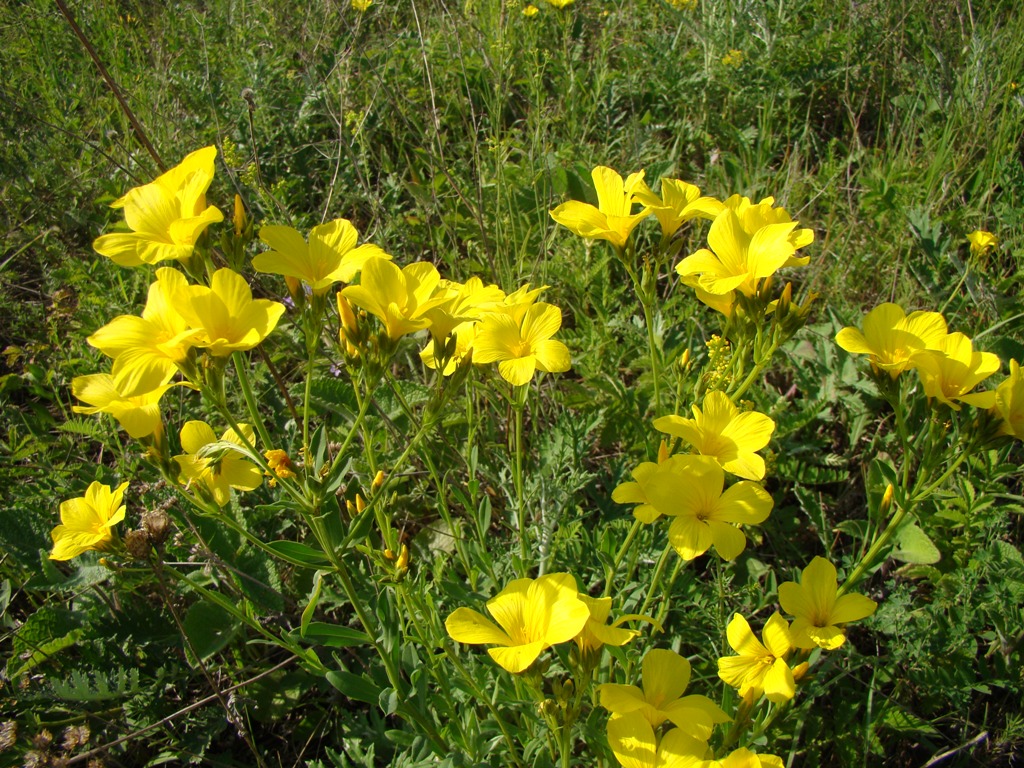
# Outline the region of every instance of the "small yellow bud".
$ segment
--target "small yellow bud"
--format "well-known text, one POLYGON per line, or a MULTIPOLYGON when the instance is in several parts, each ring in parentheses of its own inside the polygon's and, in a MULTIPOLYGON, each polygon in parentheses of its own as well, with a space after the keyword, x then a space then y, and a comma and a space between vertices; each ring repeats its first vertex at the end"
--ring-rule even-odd
POLYGON ((879 515, 886 515, 892 506, 894 495, 894 486, 890 482, 887 486, 880 503, 879 510, 879 515))
POLYGON ((356 317, 349 301, 343 296, 341 292, 336 293, 336 300, 342 328, 350 334, 355 334, 358 330, 356 317))
POLYGON ((668 460, 670 456, 669 449, 666 440, 661 440, 658 451, 658 464, 663 463, 668 460))
POLYGON ((792 670, 794 681, 798 681, 802 679, 806 674, 809 668, 809 664, 806 661, 799 664, 795 667, 792 670))
POLYGON ((383 470, 378 470, 372 482, 371 487, 373 491, 377 491, 383 486, 385 477, 383 470))
POLYGON ((286 285, 289 295, 294 302, 298 305, 304 298, 301 284, 299 279, 291 276, 285 276, 286 285))
POLYGON ((357 492, 355 499, 355 508, 357 513, 360 514, 364 511, 366 507, 366 503, 364 499, 357 492))
POLYGON ((410 558, 410 554, 407 546, 404 543, 401 547, 399 555, 396 562, 396 568, 398 571, 403 573, 408 570, 410 558))
POLYGON ((682 354, 679 359, 678 364, 680 370, 684 372, 689 368, 690 360, 690 350, 686 349, 682 354))
POLYGON ((390 548, 384 549, 384 555, 385 559, 390 560, 394 560, 395 556, 394 552, 390 548))
POLYGON ((354 517, 357 513, 356 508, 352 501, 346 499, 346 509, 350 517, 354 517))
POLYGON ((236 237, 241 237, 246 225, 246 216, 244 204, 240 195, 236 194, 234 198, 234 213, 233 220, 234 230, 236 237))

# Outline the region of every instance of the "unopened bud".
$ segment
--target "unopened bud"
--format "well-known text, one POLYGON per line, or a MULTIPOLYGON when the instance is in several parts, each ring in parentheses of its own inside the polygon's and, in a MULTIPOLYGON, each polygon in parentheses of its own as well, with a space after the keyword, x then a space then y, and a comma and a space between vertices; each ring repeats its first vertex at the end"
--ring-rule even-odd
POLYGON ((407 546, 404 543, 401 547, 399 555, 396 561, 396 568, 401 574, 408 570, 410 558, 410 554, 407 546))
POLYGON ((240 195, 236 194, 234 198, 234 210, 233 221, 235 236, 240 238, 246 227, 246 216, 244 204, 240 195))
POLYGON ((658 454, 658 464, 663 463, 669 459, 670 455, 668 445, 665 440, 661 440, 659 445, 658 454))
POLYGON ((385 477, 383 470, 378 470, 372 482, 371 487, 373 491, 377 491, 383 486, 385 477))
POLYGON ((341 292, 336 293, 336 302, 341 322, 341 326, 343 330, 354 336, 358 332, 358 327, 356 318, 350 302, 343 296, 341 292))
POLYGON ((806 674, 809 668, 809 664, 806 661, 799 664, 795 667, 792 670, 794 681, 798 681, 802 679, 806 674))
POLYGON ((887 514, 892 505, 894 496, 894 486, 890 482, 887 486, 880 503, 879 514, 883 515, 887 514))
POLYGON ((366 503, 362 497, 357 492, 355 499, 355 507, 357 514, 361 514, 366 507, 366 503))
POLYGON ((390 561, 395 559, 395 553, 389 548, 384 549, 384 558, 390 561))
POLYGON ((167 540, 171 531, 171 522, 169 516, 163 510, 153 510, 145 513, 142 517, 142 527, 148 536, 149 542, 155 546, 159 546, 167 540))
POLYGON ((150 542, 149 537, 146 531, 140 529, 128 531, 125 535, 123 540, 126 549, 130 556, 135 560, 143 560, 148 557, 150 550, 150 542))
POLYGON ((357 513, 355 505, 351 500, 346 500, 346 509, 350 517, 354 517, 357 513))
POLYGON ((678 365, 681 371, 685 372, 689 368, 690 358, 690 350, 686 349, 679 358, 678 365))
POLYGON ((289 276, 284 277, 289 295, 293 302, 298 306, 305 299, 300 280, 297 278, 289 276))

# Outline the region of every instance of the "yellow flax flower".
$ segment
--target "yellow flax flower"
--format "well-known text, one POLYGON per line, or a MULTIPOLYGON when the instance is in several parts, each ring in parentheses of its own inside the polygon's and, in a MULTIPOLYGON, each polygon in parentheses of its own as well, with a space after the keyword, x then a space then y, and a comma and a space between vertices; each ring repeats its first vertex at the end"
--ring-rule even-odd
POLYGON ((612 597, 593 598, 581 593, 577 596, 589 609, 589 618, 575 640, 582 653, 596 651, 605 645, 618 647, 624 645, 640 634, 638 630, 626 629, 619 626, 627 621, 639 618, 647 618, 634 615, 623 616, 609 625, 608 621, 612 604, 612 597))
POLYGON ((781 268, 806 263, 806 259, 795 258, 795 251, 807 239, 796 234, 797 223, 792 221, 771 222, 772 216, 763 209, 749 206, 740 211, 729 206, 727 201, 724 209, 713 221, 707 236, 709 248, 701 249, 680 261, 675 269, 685 283, 723 301, 735 290, 748 297, 754 297, 762 280, 773 275, 781 268), (750 232, 747 227, 762 224, 750 232))
POLYGON ((214 206, 206 206, 205 194, 213 178, 216 148, 212 146, 191 153, 178 165, 148 184, 134 188, 110 206, 123 209, 129 231, 104 234, 94 241, 94 249, 121 266, 132 267, 143 263, 152 264, 171 259, 185 260, 191 257, 198 239, 209 225, 223 220, 223 214, 214 206))
POLYGON ((395 341, 403 336, 429 327, 430 321, 424 314, 439 301, 432 300, 441 277, 436 268, 428 262, 417 262, 400 268, 386 259, 370 257, 363 265, 359 285, 344 288, 341 293, 353 304, 376 316, 384 324, 389 338, 395 341))
POLYGON ((645 488, 648 481, 659 468, 659 464, 652 462, 643 462, 632 471, 633 481, 629 481, 619 484, 612 492, 612 500, 620 504, 638 504, 633 510, 634 517, 641 522, 647 524, 652 523, 660 517, 662 513, 653 506, 647 496, 645 488))
POLYGON ((289 226, 267 225, 260 228, 259 237, 271 250, 253 256, 252 265, 256 271, 296 278, 309 285, 314 294, 323 294, 336 282, 350 283, 369 257, 375 257, 390 260, 391 256, 375 245, 367 243, 357 247, 358 231, 346 218, 336 220, 313 227, 308 234, 308 243, 298 231, 289 226))
POLYGON ((763 692, 771 702, 780 703, 792 699, 795 694, 795 683, 793 673, 785 659, 793 647, 788 624, 777 611, 769 618, 762 632, 763 643, 757 640, 745 618, 737 612, 727 627, 727 636, 729 644, 738 655, 719 658, 718 663, 718 676, 731 686, 738 689, 740 696, 756 700, 763 692))
POLYGON ((548 4, 560 10, 565 8, 570 5, 575 1, 573 0, 546 0, 548 4))
POLYGON ((634 204, 641 204, 640 193, 646 186, 643 181, 644 171, 630 174, 625 181, 611 168, 598 166, 591 172, 599 203, 598 207, 578 201, 567 201, 550 212, 553 219, 579 236, 590 239, 601 239, 609 241, 621 252, 624 248, 633 229, 652 212, 646 205, 637 214, 631 213, 634 204))
POLYGON ((534 16, 540 11, 535 5, 531 4, 527 4, 522 10, 523 15, 529 18, 534 16))
POLYGON ((156 271, 157 280, 149 288, 147 304, 140 317, 127 315, 117 317, 88 337, 87 342, 114 360, 111 374, 117 389, 125 396, 130 397, 152 391, 167 383, 178 370, 177 364, 185 361, 193 344, 201 331, 190 327, 178 310, 175 299, 187 290, 187 282, 182 272, 169 268, 161 268, 156 271))
POLYGON ((735 750, 721 760, 710 760, 700 764, 700 768, 784 768, 785 764, 780 757, 768 754, 757 754, 746 748, 740 748, 735 750))
POLYGON ((429 331, 435 343, 442 343, 462 324, 480 319, 487 310, 503 303, 506 298, 505 292, 495 285, 485 286, 480 278, 474 276, 463 283, 441 280, 431 298, 431 306, 423 313, 430 322, 429 331))
POLYGON ((132 438, 139 439, 154 435, 162 435, 163 425, 159 402, 163 394, 174 385, 165 384, 145 393, 127 396, 121 392, 112 376, 108 374, 95 374, 77 377, 72 382, 72 394, 88 406, 73 406, 72 410, 76 413, 86 414, 105 413, 112 415, 132 438))
POLYGON ((1020 364, 1015 360, 1011 359, 1009 363, 1010 372, 1006 379, 998 386, 995 392, 995 401, 992 409, 995 414, 1002 419, 1001 434, 1024 440, 1024 377, 1021 373, 1020 364))
POLYGON ((561 327, 561 311, 555 306, 542 302, 530 305, 520 323, 510 314, 491 312, 478 324, 473 345, 473 362, 479 364, 498 362, 500 375, 515 387, 529 383, 536 370, 555 373, 569 370, 571 363, 568 349, 563 343, 551 338, 561 327))
POLYGON ((985 255, 998 245, 998 238, 990 232, 982 230, 977 230, 967 235, 967 239, 970 244, 970 253, 977 258, 985 255))
POLYGON ((723 203, 715 198, 701 195, 699 188, 695 185, 681 180, 663 177, 661 181, 660 195, 656 194, 645 184, 640 185, 636 197, 639 201, 650 208, 661 225, 663 239, 671 238, 684 223, 695 218, 701 218, 713 221, 724 208, 723 203))
POLYGON ((487 602, 487 609, 496 621, 497 625, 476 611, 461 606, 448 616, 445 625, 450 637, 460 643, 498 645, 487 652, 499 666, 512 673, 524 672, 549 646, 570 641, 579 634, 590 618, 590 609, 579 599, 575 578, 567 573, 542 575, 536 579, 518 579, 511 582, 497 595, 487 602))
POLYGON ((894 380, 902 372, 915 366, 912 360, 915 353, 927 349, 936 349, 946 336, 948 331, 946 322, 942 315, 936 312, 916 311, 907 316, 899 305, 892 303, 884 303, 871 310, 864 318, 862 331, 852 327, 846 327, 839 331, 835 339, 838 346, 850 353, 868 355, 873 368, 887 371, 894 380))
POLYGON ((273 331, 285 310, 284 304, 266 299, 253 299, 249 285, 241 275, 227 267, 214 272, 210 286, 190 286, 180 296, 183 302, 178 309, 192 327, 201 331, 194 341, 196 346, 205 348, 216 357, 228 356, 233 352, 250 350, 258 345, 273 331))
POLYGON ((607 731, 608 743, 622 768, 701 768, 705 765, 703 757, 708 751, 707 741, 696 738, 679 728, 670 729, 659 739, 649 721, 639 711, 613 717, 608 721, 607 731))
POLYGON ((670 650, 654 649, 645 654, 642 664, 642 689, 635 686, 609 683, 598 686, 601 705, 616 716, 637 712, 644 716, 652 728, 656 728, 668 719, 687 735, 706 742, 715 724, 729 721, 728 716, 705 695, 683 695, 691 677, 691 666, 687 659, 670 650))
POLYGON ((659 431, 680 438, 692 446, 700 455, 713 457, 727 472, 749 480, 759 480, 764 477, 766 468, 763 458, 755 453, 768 445, 776 423, 766 415, 754 411, 742 412, 732 402, 726 393, 717 390, 709 393, 703 401, 703 409, 692 405, 693 419, 672 415, 656 419, 653 426, 659 431))
MULTIPOLYGON (((449 334, 455 338, 455 344, 451 356, 445 363, 442 375, 447 376, 453 375, 463 361, 472 357, 477 325, 477 321, 467 321, 456 326, 449 334)), ((441 362, 436 353, 438 346, 432 338, 419 354, 421 360, 429 369, 436 369, 441 362)))
MULTIPOLYGON (((262 485, 262 475, 259 468, 243 457, 241 453, 227 446, 219 450, 213 444, 220 442, 240 446, 244 445, 243 441, 233 429, 228 429, 218 441, 212 429, 205 422, 194 420, 183 425, 180 434, 181 447, 186 454, 173 457, 180 467, 182 479, 190 483, 199 483, 207 489, 218 506, 226 506, 230 500, 230 489, 252 490, 262 485), (211 445, 207 452, 203 450, 211 445)), ((240 424, 239 428, 250 446, 254 444, 254 430, 250 425, 240 424)))
POLYGON ((102 551, 108 548, 114 537, 113 526, 124 519, 126 509, 123 503, 123 494, 129 483, 125 482, 113 490, 97 481, 90 484, 84 496, 62 502, 60 506, 61 525, 56 526, 51 533, 54 546, 49 556, 52 560, 68 560, 90 550, 102 551))
POLYGON ((773 505, 772 497, 758 483, 739 480, 723 492, 725 473, 713 457, 687 455, 674 457, 661 464, 645 484, 644 490, 651 506, 662 514, 673 518, 669 531, 669 541, 684 560, 691 560, 706 552, 713 545, 723 560, 732 561, 745 549, 746 537, 739 525, 761 523, 768 517, 773 505))
POLYGON ((792 642, 795 648, 809 649, 818 646, 827 650, 833 650, 841 646, 845 640, 844 629, 840 626, 867 617, 875 611, 876 602, 862 595, 851 593, 838 595, 837 571, 834 565, 824 558, 817 557, 803 570, 800 582, 786 582, 780 585, 778 591, 779 600, 783 610, 795 617, 790 627, 792 642))
POLYGON ((985 352, 975 351, 970 339, 962 333, 957 332, 949 334, 937 344, 936 348, 918 352, 913 355, 912 363, 916 365, 926 396, 934 398, 955 410, 960 410, 960 402, 987 410, 995 405, 996 397, 995 391, 970 392, 981 382, 999 371, 1002 363, 996 354, 985 352))

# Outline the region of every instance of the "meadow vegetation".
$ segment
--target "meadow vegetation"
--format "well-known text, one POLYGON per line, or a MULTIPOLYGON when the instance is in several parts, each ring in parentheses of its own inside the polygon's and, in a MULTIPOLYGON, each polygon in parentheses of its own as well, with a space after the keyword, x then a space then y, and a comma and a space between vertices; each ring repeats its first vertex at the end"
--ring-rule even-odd
POLYGON ((0 468, 0 766, 193 764, 291 766, 1018 766, 1024 753, 1024 570, 1020 460, 1024 426, 1022 250, 1024 246, 1024 20, 1014 2, 755 0, 416 1, 59 2, 28 0, 0 7, 0 468))

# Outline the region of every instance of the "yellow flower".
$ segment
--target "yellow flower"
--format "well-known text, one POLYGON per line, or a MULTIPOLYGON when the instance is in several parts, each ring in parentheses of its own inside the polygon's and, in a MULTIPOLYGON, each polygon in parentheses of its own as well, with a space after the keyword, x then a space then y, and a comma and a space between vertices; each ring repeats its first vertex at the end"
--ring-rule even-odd
POLYGON ((384 323, 389 339, 396 340, 407 334, 429 327, 430 322, 424 313, 436 303, 431 299, 440 280, 440 275, 432 264, 425 262, 417 262, 401 268, 382 258, 370 258, 364 263, 359 285, 344 288, 341 293, 353 304, 378 317, 384 323))
POLYGON ((367 11, 369 7, 373 4, 373 0, 351 0, 351 5, 353 9, 361 13, 367 11))
POLYGON ((112 376, 108 374, 95 374, 77 377, 72 382, 72 393, 76 399, 88 404, 88 406, 73 406, 72 410, 76 413, 86 414, 105 413, 112 415, 132 438, 139 439, 162 433, 163 427, 159 401, 163 394, 174 385, 164 384, 151 391, 126 397, 118 388, 112 376))
POLYGON ((216 270, 211 281, 211 287, 191 286, 178 296, 183 300, 178 309, 192 327, 202 331, 194 341, 196 346, 206 348, 210 354, 219 357, 229 355, 233 352, 250 350, 260 344, 275 328, 285 309, 283 304, 265 299, 253 299, 249 285, 241 275, 228 268, 216 270))
POLYGON ((700 455, 713 457, 727 471, 739 477, 751 480, 759 480, 764 477, 766 469, 764 459, 755 453, 767 445, 775 428, 775 422, 767 416, 757 412, 741 412, 732 402, 726 393, 716 390, 705 396, 702 409, 695 405, 691 407, 695 418, 689 419, 674 415, 659 418, 654 421, 654 426, 657 430, 680 438, 691 445, 700 455))
POLYGON ((278 449, 272 449, 264 452, 264 456, 270 469, 278 479, 289 479, 294 478, 296 474, 293 469, 294 465, 284 450, 278 449))
POLYGON ((84 496, 62 502, 60 506, 61 525, 56 526, 51 533, 54 546, 48 558, 55 560, 68 560, 90 550, 102 551, 108 548, 114 537, 113 526, 125 518, 123 495, 129 483, 125 482, 113 490, 97 481, 90 484, 84 496))
POLYGON ((718 659, 719 677, 738 690, 741 697, 759 698, 762 692, 774 703, 780 703, 792 699, 795 694, 795 683, 792 671, 784 659, 793 648, 788 623, 777 611, 767 621, 762 634, 764 643, 757 640, 745 618, 739 614, 735 614, 727 629, 728 643, 738 655, 718 659))
POLYGON ((973 388, 1000 369, 1002 363, 996 354, 974 351, 971 340, 960 332, 948 334, 935 348, 914 353, 912 363, 916 365, 926 396, 936 399, 955 410, 961 410, 956 401, 987 410, 995 405, 996 393, 992 391, 970 393, 973 388))
POLYGON ((593 598, 581 593, 577 596, 587 607, 589 611, 589 618, 575 640, 582 653, 599 650, 603 645, 607 645, 619 647, 627 643, 639 634, 638 630, 624 629, 619 626, 626 621, 638 618, 646 618, 633 615, 622 617, 611 624, 607 624, 611 609, 612 597, 593 598))
POLYGON ((947 335, 946 321, 940 313, 934 312, 916 311, 907 316, 898 304, 884 303, 873 309, 864 317, 863 332, 853 327, 842 328, 836 336, 836 344, 851 354, 868 354, 873 368, 884 370, 894 379, 902 372, 914 366, 913 357, 916 352, 927 349, 936 349, 947 335))
POLYGON ((393 258, 378 247, 369 243, 356 247, 358 232, 347 219, 337 219, 314 227, 309 232, 308 243, 296 229, 287 226, 269 225, 260 228, 259 237, 272 249, 252 257, 252 266, 259 272, 276 274, 299 279, 309 285, 314 294, 324 294, 334 282, 351 282, 370 256, 389 260, 393 258))
POLYGON ((585 603, 579 599, 575 579, 568 573, 542 575, 536 579, 518 579, 511 582, 496 596, 487 602, 487 608, 498 625, 472 609, 459 607, 444 622, 448 633, 457 642, 469 644, 487 644, 500 646, 487 651, 497 664, 511 673, 518 673, 527 669, 545 649, 553 645, 571 640, 579 634, 590 617, 590 611, 585 603))
POLYGON ((970 244, 970 251, 973 256, 980 257, 985 255, 994 248, 998 246, 998 238, 992 233, 982 230, 977 230, 967 235, 967 238, 970 244))
POLYGON ((527 17, 533 17, 540 11, 536 6, 531 4, 527 4, 522 10, 522 14, 527 17))
POLYGON ((608 742, 616 758, 624 768, 701 768, 705 765, 703 757, 708 752, 707 741, 696 738, 679 728, 669 730, 659 740, 648 720, 639 711, 613 717, 608 721, 607 732, 608 742))
POLYGON ((485 286, 480 278, 472 277, 463 284, 441 279, 431 298, 430 307, 424 311, 424 315, 430 322, 429 331, 435 343, 443 343, 455 328, 467 322, 478 320, 487 310, 501 304, 506 298, 505 293, 496 285, 485 286))
MULTIPOLYGON (((451 335, 455 337, 455 344, 450 358, 446 362, 442 373, 443 377, 452 375, 463 361, 472 357, 477 325, 477 321, 468 321, 460 324, 451 331, 451 335)), ((436 353, 438 346, 432 338, 419 354, 421 360, 428 368, 436 369, 440 363, 436 353)))
POLYGON ((726 55, 721 60, 722 64, 736 68, 742 65, 745 58, 745 55, 743 51, 738 49, 730 49, 726 55))
POLYGON ((999 434, 1011 436, 1024 441, 1024 378, 1021 374, 1020 364, 1015 360, 1011 359, 1009 363, 1010 372, 1008 376, 997 388, 995 392, 995 401, 992 409, 1003 421, 999 434))
POLYGON ((698 187, 685 181, 662 177, 661 182, 661 196, 656 194, 645 184, 640 185, 636 198, 650 208, 660 223, 663 238, 667 240, 679 229, 684 222, 697 218, 703 218, 713 221, 724 208, 723 203, 712 197, 701 195, 698 187))
POLYGON ((116 388, 127 398, 154 390, 170 381, 177 371, 177 364, 185 360, 194 342, 201 331, 191 328, 179 312, 175 300, 188 288, 184 275, 175 269, 161 268, 156 271, 157 280, 149 288, 147 304, 140 317, 125 315, 116 318, 88 337, 87 342, 115 361, 111 373, 116 388))
POLYGON ((624 182, 621 176, 611 168, 598 166, 591 172, 599 203, 598 207, 578 201, 567 201, 549 213, 555 221, 583 238, 609 240, 621 253, 632 231, 652 211, 646 206, 638 213, 632 214, 633 204, 642 204, 639 195, 646 186, 643 182, 644 171, 630 174, 624 182))
POLYGON ((786 582, 780 585, 778 590, 779 600, 783 610, 795 617, 790 627, 792 642, 796 648, 808 649, 818 646, 827 650, 833 650, 841 646, 845 639, 844 630, 838 626, 867 617, 875 611, 876 603, 863 595, 849 593, 838 596, 837 570, 828 560, 816 556, 803 571, 800 583, 786 582))
POLYGON ((668 719, 689 736, 706 742, 715 724, 729 721, 728 716, 706 696, 698 695, 682 696, 689 682, 691 674, 690 662, 672 650, 654 649, 645 654, 642 664, 642 689, 632 685, 604 684, 598 687, 601 705, 615 715, 624 715, 638 711, 654 729, 668 719))
POLYGON ((724 560, 732 561, 745 549, 746 537, 739 525, 761 523, 768 517, 773 505, 772 497, 756 482, 738 481, 723 492, 725 474, 713 457, 686 455, 673 457, 660 465, 644 482, 644 491, 650 504, 657 512, 673 518, 669 531, 669 541, 684 560, 691 560, 704 553, 713 545, 724 560))
POLYGON ((572 4, 575 0, 546 0, 549 4, 558 9, 563 9, 572 4))
POLYGON ((190 257, 199 238, 209 225, 223 220, 223 214, 214 206, 206 206, 205 194, 213 178, 216 148, 212 146, 191 153, 178 165, 148 184, 134 188, 112 204, 112 208, 123 208, 126 222, 131 232, 116 232, 103 235, 95 240, 93 249, 122 266, 137 266, 143 263, 152 264, 171 259, 184 260, 190 257))
POLYGON ((634 517, 642 523, 649 524, 658 519, 663 514, 651 504, 647 496, 645 488, 648 481, 658 469, 659 463, 645 462, 635 468, 631 473, 634 480, 619 484, 612 492, 612 498, 616 503, 625 504, 638 504, 633 510, 634 517))
POLYGON ((498 361, 500 375, 514 386, 523 385, 530 381, 536 370, 548 372, 564 372, 570 369, 570 358, 568 349, 562 342, 551 339, 561 326, 561 312, 557 307, 542 302, 529 306, 520 324, 512 315, 503 313, 491 313, 478 324, 473 345, 473 363, 483 364, 498 361))
MULTIPOLYGON (((243 441, 233 429, 226 430, 218 442, 212 429, 205 422, 194 420, 183 425, 180 434, 181 446, 186 454, 173 457, 179 465, 182 477, 190 483, 201 483, 207 489, 218 506, 226 506, 230 500, 230 489, 252 490, 262 485, 262 475, 259 469, 230 446, 244 446, 243 441), (230 445, 215 446, 217 442, 230 445), (212 447, 204 452, 207 445, 212 447)), ((248 425, 240 423, 239 427, 250 447, 254 442, 254 429, 248 425)))
POLYGON ((783 267, 804 264, 807 260, 794 258, 795 250, 807 239, 796 231, 797 222, 787 221, 780 214, 768 215, 771 210, 786 212, 781 209, 763 208, 763 203, 758 206, 740 205, 745 198, 736 203, 736 208, 730 206, 731 197, 724 209, 714 220, 709 230, 707 238, 710 249, 701 249, 680 261, 675 269, 685 283, 699 289, 698 296, 707 303, 731 301, 732 292, 737 291, 748 297, 754 297, 762 280, 771 276, 783 267), (702 298, 702 293, 710 295, 709 299, 702 298), (753 216, 746 212, 752 208, 753 216))
POLYGON ((757 754, 746 748, 738 748, 721 760, 710 760, 701 764, 700 768, 784 768, 785 764, 780 757, 768 754, 757 754))

